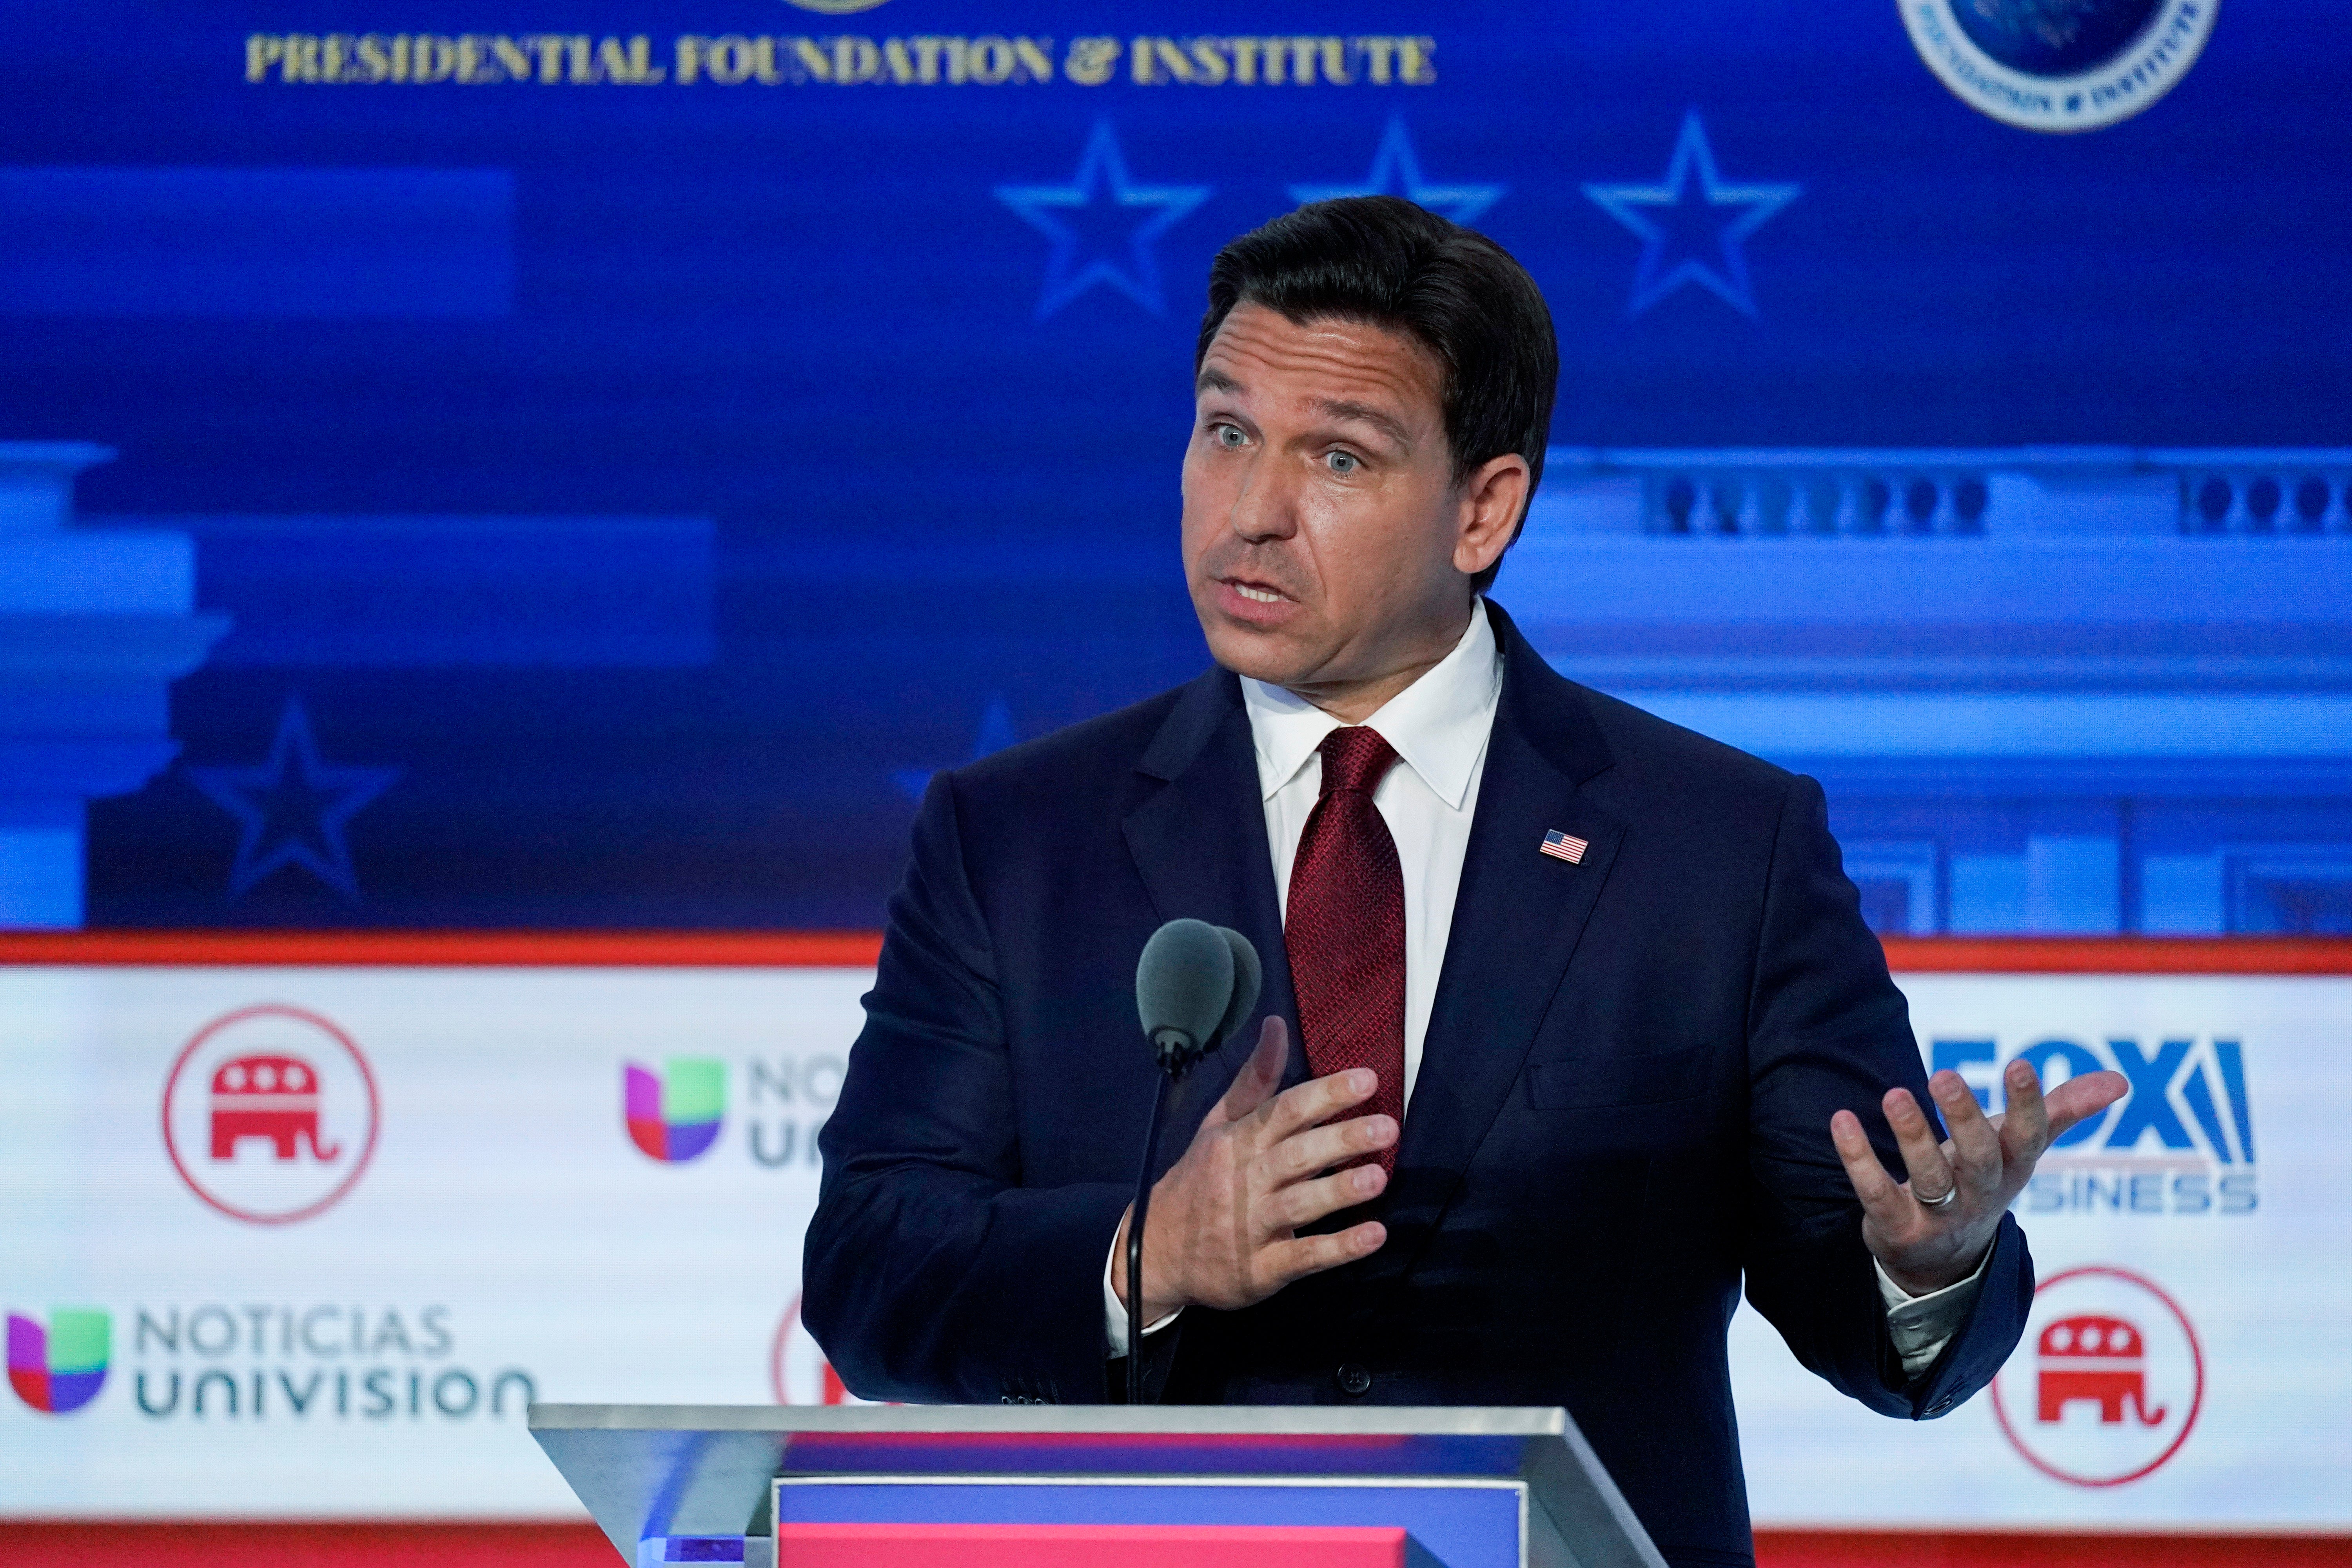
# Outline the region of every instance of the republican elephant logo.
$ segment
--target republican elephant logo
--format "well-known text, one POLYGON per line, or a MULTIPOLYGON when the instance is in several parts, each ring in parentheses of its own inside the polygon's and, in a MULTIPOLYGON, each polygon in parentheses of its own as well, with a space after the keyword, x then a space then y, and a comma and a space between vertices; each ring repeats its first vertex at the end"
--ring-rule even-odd
POLYGON ((2195 1328, 2180 1302, 2148 1276, 2115 1265, 2085 1265, 2063 1270, 2041 1282, 2028 1317, 2026 1342, 1987 1391, 1998 1426, 2025 1462, 2050 1479, 2071 1486, 2095 1489, 2128 1486, 2156 1473, 2182 1450, 2196 1425, 2207 1395, 2203 1354, 2195 1328))
POLYGON ((240 1140, 268 1140, 278 1162, 296 1160, 298 1146, 307 1142, 312 1159, 329 1163, 340 1157, 341 1143, 321 1144, 320 1130, 320 1079, 309 1061, 292 1055, 256 1053, 236 1057, 217 1067, 212 1076, 210 1100, 210 1155, 214 1161, 234 1160, 240 1140))
POLYGON ((164 1078, 161 1118, 163 1152, 190 1192, 208 1208, 236 1222, 270 1226, 294 1223, 320 1214, 350 1193, 371 1162, 379 1137, 381 1108, 373 1070, 352 1036, 321 1011, 278 1003, 262 1003, 236 1009, 204 1025, 182 1047, 164 1078))
POLYGON ((2079 1400, 2096 1403, 2102 1426, 2124 1424, 2126 1406, 2141 1426, 2155 1426, 2165 1421, 2166 1408, 2160 1405, 2149 1410, 2145 1340, 2137 1326, 2125 1319, 2098 1313, 2083 1313, 2048 1323, 2038 1337, 2037 1418, 2041 1424, 2058 1424, 2066 1405, 2079 1400))

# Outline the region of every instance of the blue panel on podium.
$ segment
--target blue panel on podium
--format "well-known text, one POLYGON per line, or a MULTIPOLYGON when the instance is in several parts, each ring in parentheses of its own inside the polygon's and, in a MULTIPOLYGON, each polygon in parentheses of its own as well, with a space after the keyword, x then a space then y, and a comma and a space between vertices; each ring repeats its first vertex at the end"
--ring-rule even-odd
POLYGON ((916 1476, 1069 1473, 1148 1475, 1192 1474, 1517 1477, 1524 1462, 1524 1436, 1415 1433, 1073 1433, 1048 1435, 911 1432, 803 1433, 791 1447, 793 1473, 916 1476))
POLYGON ((1002 1479, 989 1483, 941 1479, 834 1480, 793 1477, 779 1480, 773 1514, 777 1523, 944 1523, 1370 1525, 1402 1527, 1445 1568, 1517 1568, 1525 1562, 1526 1487, 1518 1481, 1471 1477, 1378 1481, 1297 1477, 1233 1483, 1213 1479, 1097 1479, 1063 1482, 1002 1479))

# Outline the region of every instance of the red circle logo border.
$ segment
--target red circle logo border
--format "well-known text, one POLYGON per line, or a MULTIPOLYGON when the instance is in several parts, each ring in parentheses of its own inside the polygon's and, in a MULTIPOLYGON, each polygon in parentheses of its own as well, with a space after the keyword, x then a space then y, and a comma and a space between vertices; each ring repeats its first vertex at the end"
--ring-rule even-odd
POLYGON ((785 1356, 792 1331, 799 1320, 802 1297, 796 1292, 773 1334, 770 1352, 770 1371, 772 1389, 779 1405, 791 1404, 785 1384, 785 1356))
POLYGON ((256 1225, 290 1225, 315 1215, 345 1197, 368 1167, 378 1141, 382 1119, 379 1091, 370 1066, 357 1046, 339 1026, 318 1014, 287 1005, 263 1004, 237 1009, 206 1025, 184 1047, 173 1063, 163 1089, 161 1121, 166 1153, 185 1185, 205 1205, 227 1217, 256 1225), (343 1047, 358 1067, 368 1093, 370 1110, 366 1141, 347 1176, 325 1195, 299 1209, 275 1215, 247 1211, 217 1200, 198 1183, 182 1159, 172 1131, 172 1100, 178 1081, 190 1058, 209 1038, 234 1023, 261 1016, 289 1016, 319 1027, 343 1047))
POLYGON ((2187 1335, 2192 1354, 2196 1384, 2191 1407, 2179 1433, 2158 1457, 2137 1470, 2111 1479, 2088 1479, 2070 1474, 2042 1460, 2027 1447, 2011 1425, 1997 1392, 1990 1402, 1999 1426, 2016 1450, 2037 1470, 2062 1482, 2085 1488, 2104 1488, 2126 1484, 2148 1475, 2167 1463, 2183 1446, 2196 1425, 2205 1395, 2206 1379, 2201 1346, 2190 1320, 2169 1294, 2147 1279, 2123 1268, 2097 1265, 2079 1267, 2061 1272, 2038 1285, 2035 1296, 2070 1279, 2086 1276, 2102 1276, 2122 1279, 2146 1289, 2171 1312, 2187 1335))

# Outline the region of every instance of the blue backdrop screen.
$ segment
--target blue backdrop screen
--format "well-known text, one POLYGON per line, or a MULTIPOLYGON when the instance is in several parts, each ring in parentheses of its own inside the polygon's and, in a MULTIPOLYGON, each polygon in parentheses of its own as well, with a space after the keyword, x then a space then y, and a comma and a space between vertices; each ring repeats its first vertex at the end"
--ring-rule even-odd
POLYGON ((1204 662, 1175 557, 1176 480, 1205 266, 1220 243, 1305 199, 1397 193, 1491 233, 1545 289, 1563 350, 1552 473, 1496 593, 1566 671, 1822 777, 1874 920, 1887 931, 2263 931, 2352 928, 2352 454, 2343 450, 2352 343, 2352 178, 2338 9, 2310 0, 1951 0, 1334 6, 737 0, 169 5, 104 1, 0 16, 0 330, 8 439, 102 444, 109 462, 15 447, 26 479, 77 468, 70 523, 0 535, 15 657, 0 685, 0 748, 19 924, 867 926, 877 923, 929 773, 1177 683, 1204 662), (181 542, 103 595, 95 555, 161 534, 181 542))

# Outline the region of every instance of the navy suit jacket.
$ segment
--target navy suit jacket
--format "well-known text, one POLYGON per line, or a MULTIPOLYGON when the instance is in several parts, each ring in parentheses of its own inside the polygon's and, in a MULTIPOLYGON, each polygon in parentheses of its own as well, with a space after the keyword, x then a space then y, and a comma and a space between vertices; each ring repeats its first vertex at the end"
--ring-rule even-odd
MULTIPOLYGON (((1898 1082, 1929 1104, 1906 1006, 1841 867, 1818 785, 1557 677, 1496 610, 1505 675, 1441 979, 1390 1188, 1369 1208, 1390 1230, 1380 1252, 1230 1314, 1194 1307, 1146 1344, 1150 1376, 1167 1402, 1566 1405, 1671 1563, 1752 1561, 1724 1339, 1741 1286, 1804 1365, 1877 1412, 1916 1419, 1943 1414, 1989 1382, 2021 1334, 2033 1284, 2023 1233, 2005 1216, 1971 1318, 1928 1371, 1906 1380, 1891 1344, 1855 1199, 1827 1133, 1833 1110, 1853 1109, 1894 1163, 1878 1100, 1898 1082), (1580 865, 1537 853, 1549 828, 1590 841, 1580 865)), ((1182 688, 939 776, 925 797, 842 1095, 822 1134, 824 1185, 804 1252, 804 1319, 849 1388, 863 1396, 931 1403, 1118 1398, 1124 1363, 1106 1363, 1102 1269, 1133 1180, 1156 1078, 1133 1008, 1136 956, 1160 922, 1190 915, 1241 930, 1266 960, 1261 1010, 1297 1026, 1249 725, 1235 677, 1215 669, 1182 688)), ((1186 1080, 1160 1163, 1171 1163, 1258 1035, 1255 1024, 1186 1080)))

